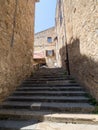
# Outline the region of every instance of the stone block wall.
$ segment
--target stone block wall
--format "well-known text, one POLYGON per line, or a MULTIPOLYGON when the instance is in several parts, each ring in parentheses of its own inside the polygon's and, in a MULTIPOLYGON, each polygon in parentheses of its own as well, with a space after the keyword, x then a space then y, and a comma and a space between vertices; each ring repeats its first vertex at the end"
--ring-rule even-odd
POLYGON ((10 94, 27 76, 29 76, 32 70, 32 53, 33 49, 34 33, 34 16, 35 4, 35 0, 0 0, 0 101, 4 100, 6 96, 10 94))
POLYGON ((64 10, 66 25, 66 34, 68 47, 70 66, 71 74, 75 76, 82 84, 86 86, 86 87, 94 97, 98 100, 98 0, 63 0, 64 4, 64 10))

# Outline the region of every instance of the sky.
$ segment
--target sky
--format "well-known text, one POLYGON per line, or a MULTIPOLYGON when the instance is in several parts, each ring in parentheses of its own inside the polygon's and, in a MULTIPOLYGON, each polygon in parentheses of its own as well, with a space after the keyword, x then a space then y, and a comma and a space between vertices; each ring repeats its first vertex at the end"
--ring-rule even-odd
POLYGON ((35 19, 35 33, 45 30, 55 25, 55 17, 56 3, 57 0, 40 0, 40 2, 36 3, 35 19))

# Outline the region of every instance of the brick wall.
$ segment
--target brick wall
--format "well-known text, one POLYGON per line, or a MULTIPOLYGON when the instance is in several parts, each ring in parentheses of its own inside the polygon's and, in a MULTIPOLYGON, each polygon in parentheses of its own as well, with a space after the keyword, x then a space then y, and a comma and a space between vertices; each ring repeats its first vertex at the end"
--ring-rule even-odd
POLYGON ((32 69, 32 52, 33 48, 34 32, 34 17, 35 1, 31 0, 0 0, 0 101, 2 100, 10 93, 16 88, 16 86, 20 84, 22 80, 26 78, 31 73, 32 69))

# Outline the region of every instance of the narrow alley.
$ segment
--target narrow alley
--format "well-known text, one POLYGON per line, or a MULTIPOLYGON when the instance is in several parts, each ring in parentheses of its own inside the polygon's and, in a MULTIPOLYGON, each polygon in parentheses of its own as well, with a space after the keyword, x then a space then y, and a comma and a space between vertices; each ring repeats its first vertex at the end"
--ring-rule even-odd
POLYGON ((0 130, 98 130, 98 0, 31 0, 0 0, 0 130))

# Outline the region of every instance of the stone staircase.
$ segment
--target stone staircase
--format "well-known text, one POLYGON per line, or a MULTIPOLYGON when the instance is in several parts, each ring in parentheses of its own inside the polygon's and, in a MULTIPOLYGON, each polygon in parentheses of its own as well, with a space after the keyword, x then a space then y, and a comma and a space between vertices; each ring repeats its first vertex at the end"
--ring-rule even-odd
MULTIPOLYGON (((64 122, 64 119, 61 119, 60 116, 56 118, 57 117, 53 117, 52 119, 52 114, 57 114, 55 113, 63 114, 74 113, 76 114, 92 113, 93 109, 94 111, 94 106, 91 105, 90 100, 86 95, 87 95, 87 93, 84 88, 77 83, 72 77, 64 74, 65 72, 63 69, 59 68, 52 69, 46 68, 42 69, 41 69, 38 71, 32 76, 21 84, 21 85, 13 94, 9 96, 7 100, 2 103, 0 107, 0 120, 1 118, 0 124, 0 128, 6 130, 4 129, 9 128, 9 125, 8 124, 5 128, 4 122, 9 121, 14 121, 32 120, 41 121, 45 120, 52 121, 56 121, 56 119, 60 121, 60 122, 64 122), (3 123, 2 122, 3 119, 3 123)), ((13 130, 15 129, 13 128, 12 128, 13 130)))

